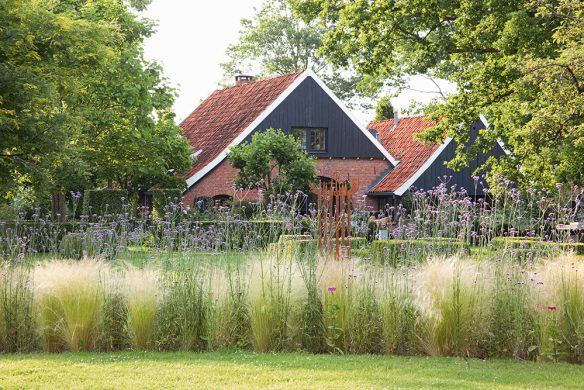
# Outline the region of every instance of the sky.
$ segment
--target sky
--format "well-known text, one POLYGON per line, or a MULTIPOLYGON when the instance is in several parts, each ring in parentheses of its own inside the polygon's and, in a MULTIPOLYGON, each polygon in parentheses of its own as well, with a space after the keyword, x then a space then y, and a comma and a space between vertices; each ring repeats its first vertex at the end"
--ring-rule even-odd
MULTIPOLYGON (((225 51, 228 45, 237 41, 241 18, 251 18, 254 14, 254 7, 259 8, 263 0, 155 0, 142 15, 157 22, 157 32, 145 42, 145 55, 148 60, 155 60, 163 65, 165 75, 178 90, 178 96, 174 106, 178 121, 182 120, 194 110, 196 106, 216 89, 221 78, 220 64, 226 61, 225 51)), ((392 100, 394 108, 403 110, 408 107, 411 100, 426 102, 438 95, 407 90, 392 100)), ((412 89, 424 91, 435 91, 436 87, 430 81, 420 77, 415 77, 410 84, 412 89)), ((364 123, 371 119, 372 112, 355 111, 356 117, 364 123)), ((443 90, 452 91, 453 87, 442 81, 440 85, 443 90)))

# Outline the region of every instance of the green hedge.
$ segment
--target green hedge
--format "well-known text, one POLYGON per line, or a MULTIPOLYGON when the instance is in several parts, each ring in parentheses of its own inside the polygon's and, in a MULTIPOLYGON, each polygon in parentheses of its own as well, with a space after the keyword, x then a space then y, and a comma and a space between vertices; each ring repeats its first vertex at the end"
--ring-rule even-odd
POLYGON ((458 253, 469 253, 471 246, 467 243, 457 239, 441 238, 435 239, 399 240, 379 240, 373 241, 366 249, 355 249, 353 252, 356 256, 367 257, 377 261, 395 266, 401 264, 405 264, 422 261, 426 259, 431 255, 452 255, 458 253))
POLYGON ((100 216, 106 214, 120 214, 124 212, 123 204, 129 204, 128 194, 127 190, 104 189, 102 190, 86 190, 84 194, 83 205, 83 213, 86 215, 98 215, 100 216))
POLYGON ((180 203, 182 199, 182 190, 174 188, 169 189, 159 189, 154 191, 152 201, 153 211, 159 215, 164 215, 165 212, 168 206, 172 204, 180 203))
POLYGON ((540 238, 536 237, 496 237, 491 240, 491 246, 497 249, 509 249, 517 251, 522 251, 533 252, 537 254, 550 254, 554 252, 565 251, 572 251, 579 255, 584 255, 584 243, 561 243, 550 241, 544 241, 540 238))

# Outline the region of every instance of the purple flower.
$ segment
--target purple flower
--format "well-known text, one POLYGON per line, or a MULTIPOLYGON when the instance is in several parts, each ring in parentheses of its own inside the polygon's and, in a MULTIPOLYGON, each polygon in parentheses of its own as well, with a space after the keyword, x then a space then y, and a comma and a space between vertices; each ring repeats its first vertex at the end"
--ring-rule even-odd
POLYGON ((328 292, 332 293, 335 292, 336 292, 336 287, 334 286, 329 286, 328 288, 328 292))

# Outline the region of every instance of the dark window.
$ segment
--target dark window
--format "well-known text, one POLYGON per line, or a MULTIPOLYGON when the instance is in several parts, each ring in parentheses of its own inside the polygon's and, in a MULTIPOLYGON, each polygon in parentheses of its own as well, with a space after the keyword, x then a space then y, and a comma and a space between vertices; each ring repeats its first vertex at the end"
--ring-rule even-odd
POLYGON ((299 139, 304 149, 308 152, 315 152, 313 153, 326 152, 327 150, 327 128, 292 128, 291 134, 298 139, 299 139))

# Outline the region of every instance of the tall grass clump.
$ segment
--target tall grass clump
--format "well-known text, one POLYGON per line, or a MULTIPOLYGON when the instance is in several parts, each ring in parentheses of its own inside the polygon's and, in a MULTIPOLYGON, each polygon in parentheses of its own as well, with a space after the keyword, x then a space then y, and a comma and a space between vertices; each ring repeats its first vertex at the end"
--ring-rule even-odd
POLYGON ((509 259, 503 259, 494 266, 492 271, 493 279, 491 294, 489 329, 487 344, 487 353, 488 357, 530 359, 537 355, 537 334, 535 316, 535 303, 532 292, 533 278, 528 276, 530 272, 523 266, 509 259))
POLYGON ((419 353, 418 326, 419 310, 416 306, 411 289, 411 283, 408 269, 390 269, 383 273, 380 309, 383 329, 383 339, 384 351, 386 354, 409 355, 419 353))
POLYGON ((295 254, 298 259, 298 268, 306 289, 306 296, 301 304, 299 329, 301 336, 301 343, 302 349, 314 353, 321 353, 327 351, 326 336, 324 318, 324 309, 322 300, 320 294, 320 290, 318 282, 319 276, 318 257, 314 251, 308 250, 304 252, 299 251, 295 254))
POLYGON ((204 351, 208 349, 213 337, 212 317, 213 313, 213 297, 210 291, 204 288, 207 287, 206 279, 209 275, 201 269, 187 270, 168 275, 163 285, 164 297, 159 309, 156 314, 155 344, 157 349, 164 350, 204 351))
POLYGON ((252 345, 255 350, 261 352, 283 350, 288 343, 290 334, 288 330, 292 297, 293 263, 278 255, 274 257, 260 258, 252 265, 250 287, 250 321, 252 338, 252 345))
POLYGON ((582 262, 577 262, 572 258, 565 256, 554 262, 547 262, 538 268, 540 284, 534 285, 535 294, 539 301, 537 305, 538 313, 537 317, 540 328, 539 339, 540 354, 544 357, 554 361, 565 360, 576 363, 584 363, 584 279, 582 262))
POLYGON ((484 341, 486 336, 488 315, 488 303, 490 299, 486 291, 488 287, 488 272, 484 273, 479 264, 453 258, 443 260, 434 259, 421 266, 416 275, 416 287, 417 301, 425 315, 425 328, 421 336, 423 345, 429 355, 464 356, 471 356, 480 357, 484 355, 484 341))
MULTIPOLYGON (((140 269, 130 266, 124 273, 122 292, 127 306, 127 326, 132 348, 140 350, 146 350, 152 347, 152 338, 154 327, 154 322, 159 303, 161 290, 159 285, 160 275, 158 271, 150 268, 144 269, 140 269)), ((114 296, 110 304, 115 305, 115 299, 121 299, 114 296)), ((119 301, 117 305, 123 305, 119 301)), ((121 306, 118 310, 124 310, 121 306)))
POLYGON ((218 348, 234 347, 240 349, 247 348, 250 344, 251 329, 250 324, 250 312, 248 304, 248 290, 247 277, 246 273, 247 269, 245 265, 238 264, 227 264, 225 277, 220 284, 215 286, 216 292, 215 326, 214 341, 214 346, 218 348))
POLYGON ((35 322, 33 311, 33 294, 31 288, 30 274, 28 270, 3 264, 0 269, 0 351, 12 353, 17 352, 29 352, 37 349, 37 342, 35 322))
POLYGON ((347 351, 352 353, 363 354, 379 354, 383 352, 383 323, 381 317, 380 307, 377 296, 377 285, 374 274, 365 274, 360 276, 360 282, 355 289, 355 293, 350 307, 348 320, 347 351))
POLYGON ((102 262, 89 259, 84 259, 78 262, 62 261, 46 262, 36 267, 34 271, 36 310, 38 316, 39 330, 44 349, 51 352, 66 350, 74 352, 96 350, 103 320, 104 295, 105 285, 110 276, 110 268, 102 262))

